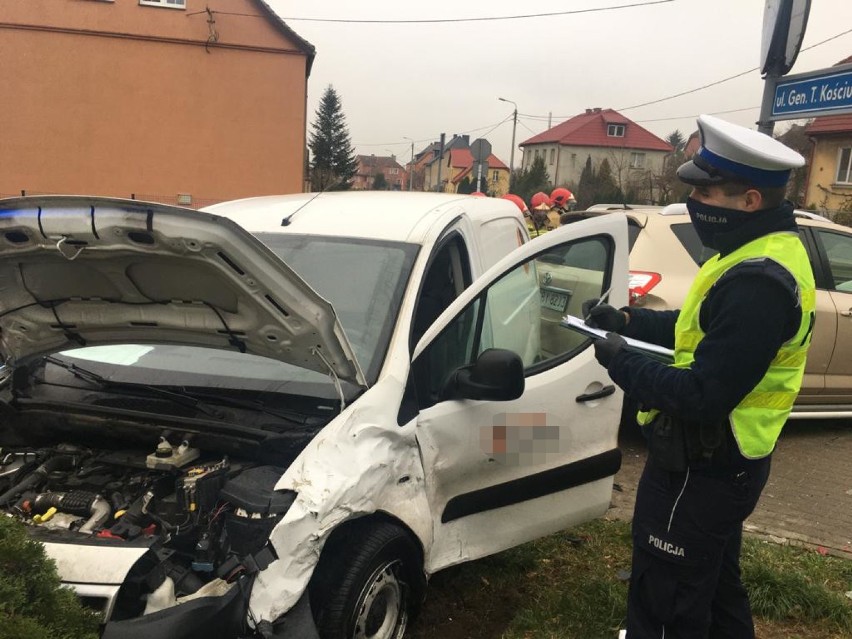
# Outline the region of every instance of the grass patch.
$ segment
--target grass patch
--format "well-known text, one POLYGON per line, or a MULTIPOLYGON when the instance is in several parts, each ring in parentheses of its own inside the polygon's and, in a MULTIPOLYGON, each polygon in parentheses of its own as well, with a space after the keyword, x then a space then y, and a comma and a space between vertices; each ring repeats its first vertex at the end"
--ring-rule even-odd
POLYGON ((807 623, 816 622, 845 632, 847 636, 852 635, 852 606, 844 593, 852 589, 852 562, 843 559, 822 556, 815 552, 789 547, 783 547, 753 539, 745 539, 741 562, 744 583, 749 591, 752 608, 755 614, 771 620, 782 620, 807 623))
MULTIPOLYGON (((629 522, 600 520, 524 545, 489 558, 442 571, 432 579, 423 612, 411 633, 415 639, 614 639, 626 616, 627 576, 632 558, 629 522)), ((783 547, 753 539, 744 540, 742 564, 744 581, 750 592, 759 638, 833 639, 852 636, 852 603, 843 593, 852 590, 852 562, 796 548, 783 547)))

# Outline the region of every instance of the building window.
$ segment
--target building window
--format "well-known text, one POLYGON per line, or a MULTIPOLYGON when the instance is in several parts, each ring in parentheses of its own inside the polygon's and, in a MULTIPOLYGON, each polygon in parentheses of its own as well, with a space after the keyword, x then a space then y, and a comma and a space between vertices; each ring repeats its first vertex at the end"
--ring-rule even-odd
POLYGON ((610 137, 624 137, 625 133, 625 125, 621 124, 608 124, 607 129, 607 135, 610 137))
POLYGON ((538 159, 540 154, 539 149, 536 149, 535 152, 535 159, 538 159))
POLYGON ((632 152, 630 156, 630 163, 629 165, 631 169, 639 169, 644 168, 645 164, 645 153, 632 152))
POLYGON ((186 9, 186 0, 139 0, 139 5, 145 5, 165 7, 179 9, 186 9))
POLYGON ((555 155, 555 149, 550 149, 550 154, 549 163, 552 164, 554 163, 555 155))
POLYGON ((399 171, 399 169, 397 168, 393 168, 389 169, 389 174, 392 175, 397 175, 399 171))
POLYGON ((493 173, 492 180, 494 183, 498 182, 499 178, 499 172, 495 170, 493 173))
POLYGON ((847 184, 852 183, 852 146, 839 149, 838 172, 837 170, 836 182, 847 184))

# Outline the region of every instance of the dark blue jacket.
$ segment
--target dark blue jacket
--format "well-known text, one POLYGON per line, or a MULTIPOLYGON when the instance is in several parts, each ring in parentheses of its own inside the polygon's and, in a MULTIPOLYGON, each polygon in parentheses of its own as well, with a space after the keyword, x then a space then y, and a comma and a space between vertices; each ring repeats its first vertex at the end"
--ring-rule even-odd
MULTIPOLYGON (((656 408, 671 415, 700 422, 717 422, 725 418, 762 378, 781 345, 795 334, 801 321, 794 278, 776 262, 767 261, 741 264, 729 270, 711 289, 701 307, 699 321, 705 336, 696 349, 694 363, 690 369, 676 369, 633 351, 622 350, 611 360, 608 371, 612 379, 645 408, 656 408)), ((791 204, 786 203, 779 208, 760 212, 738 229, 716 237, 723 256, 758 237, 777 231, 798 231, 791 204)), ((638 308, 624 308, 631 316, 623 335, 674 348, 674 330, 679 311, 656 311, 638 308)))

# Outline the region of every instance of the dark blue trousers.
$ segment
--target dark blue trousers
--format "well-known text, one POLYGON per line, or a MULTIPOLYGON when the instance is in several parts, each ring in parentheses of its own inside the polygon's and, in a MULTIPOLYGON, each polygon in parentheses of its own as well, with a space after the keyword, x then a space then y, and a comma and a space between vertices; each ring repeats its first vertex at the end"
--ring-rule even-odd
POLYGON ((737 452, 736 459, 722 467, 694 469, 678 473, 661 470, 649 459, 645 466, 638 488, 632 529, 634 548, 628 602, 627 639, 754 639, 754 630, 747 594, 741 582, 739 563, 743 522, 753 511, 769 475, 770 457, 754 461, 742 459, 737 452))

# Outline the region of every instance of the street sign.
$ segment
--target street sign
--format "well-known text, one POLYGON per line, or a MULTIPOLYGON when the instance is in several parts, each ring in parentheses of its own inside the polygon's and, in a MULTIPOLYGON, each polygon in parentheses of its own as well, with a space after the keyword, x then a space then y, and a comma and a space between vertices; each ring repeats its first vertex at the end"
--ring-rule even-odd
POLYGON ((761 73, 773 76, 783 76, 791 69, 798 55, 807 24, 811 0, 766 0, 761 51, 761 73))
POLYGON ((470 145, 470 150, 474 160, 475 161, 483 162, 487 160, 491 153, 492 148, 490 143, 485 139, 477 139, 470 145))
POLYGON ((852 64, 848 64, 812 72, 800 74, 776 80, 770 120, 775 121, 819 116, 833 114, 839 115, 852 113, 852 64))

